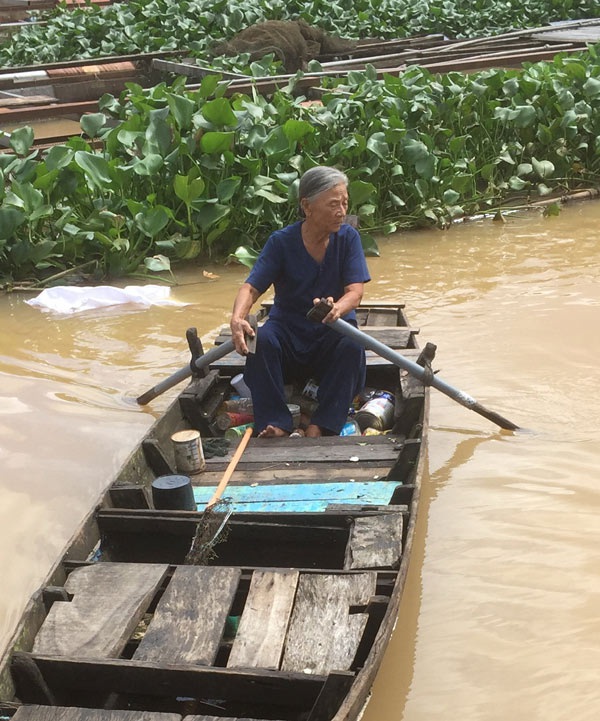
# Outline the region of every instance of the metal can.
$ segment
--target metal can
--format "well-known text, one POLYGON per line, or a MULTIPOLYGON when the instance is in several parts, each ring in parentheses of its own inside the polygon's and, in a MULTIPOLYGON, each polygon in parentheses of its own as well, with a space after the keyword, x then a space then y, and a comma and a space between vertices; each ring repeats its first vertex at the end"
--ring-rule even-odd
POLYGON ((375 391, 372 396, 356 413, 355 418, 362 432, 367 428, 373 428, 380 431, 388 430, 393 425, 395 399, 392 393, 385 391, 375 391))
POLYGON ((171 436, 173 446, 176 466, 178 473, 191 474, 201 473, 206 467, 200 435, 200 433, 196 430, 191 429, 178 431, 171 436))

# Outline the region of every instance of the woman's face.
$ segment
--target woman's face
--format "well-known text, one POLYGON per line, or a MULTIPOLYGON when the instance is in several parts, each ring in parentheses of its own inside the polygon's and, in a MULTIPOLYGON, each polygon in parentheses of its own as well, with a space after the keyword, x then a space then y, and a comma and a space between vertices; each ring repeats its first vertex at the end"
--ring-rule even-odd
POLYGON ((301 203, 307 221, 319 228, 330 233, 338 231, 346 216, 348 207, 348 195, 346 186, 343 182, 321 193, 310 201, 306 198, 302 199, 301 203))

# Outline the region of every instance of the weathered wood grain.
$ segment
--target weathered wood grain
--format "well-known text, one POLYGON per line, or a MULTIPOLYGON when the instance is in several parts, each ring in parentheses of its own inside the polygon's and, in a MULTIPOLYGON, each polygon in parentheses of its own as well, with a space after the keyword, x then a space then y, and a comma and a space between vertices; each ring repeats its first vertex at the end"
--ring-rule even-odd
POLYGON ((302 575, 299 581, 295 603, 285 648, 282 669, 288 671, 301 671, 321 674, 336 670, 346 670, 350 668, 368 618, 364 613, 350 613, 350 606, 364 606, 376 590, 376 572, 367 573, 342 576, 330 574, 314 575, 302 575))
POLYGON ((133 657, 137 661, 155 662, 176 664, 181 663, 212 665, 216 657, 226 620, 232 604, 241 573, 240 568, 178 566, 157 607, 149 627, 133 657))
POLYGON ((71 601, 54 603, 36 638, 33 649, 35 653, 63 656, 75 655, 86 658, 116 657, 121 653, 132 632, 145 612, 168 569, 167 565, 153 564, 142 564, 98 563, 79 568, 72 572, 65 583, 65 588, 73 597, 71 601))
MULTIPOLYGON (((210 365, 211 370, 218 370, 228 375, 234 375, 243 371, 245 364, 245 357, 235 352, 232 352, 217 360, 210 365)), ((367 366, 389 366, 391 362, 382 358, 370 349, 365 352, 367 366)), ((415 361, 419 354, 418 349, 400 347, 396 350, 406 357, 415 361)), ((382 325, 386 325, 388 319, 382 318, 382 325)), ((365 328, 365 332, 371 332, 369 328, 365 328)))
MULTIPOLYGON (((317 439, 309 438, 272 438, 268 439, 256 438, 251 439, 238 466, 239 469, 279 467, 285 468, 287 463, 340 464, 357 467, 365 463, 389 464, 395 461, 401 446, 394 437, 382 436, 349 436, 343 437, 331 436, 317 439)), ((207 459, 207 470, 214 470, 226 467, 236 446, 233 446, 226 456, 207 459)), ((314 466, 314 474, 318 475, 318 467, 314 466)))
POLYGON ((388 513, 375 516, 359 517, 354 520, 346 550, 344 568, 349 569, 372 568, 398 568, 401 559, 402 549, 403 517, 401 513, 388 513))
POLYGON ((13 721, 181 721, 182 717, 178 714, 168 713, 161 713, 153 711, 140 711, 118 710, 92 709, 72 707, 28 705, 19 708, 13 717, 13 721))
POLYGON ((299 575, 297 571, 280 571, 276 572, 256 570, 253 573, 249 592, 227 665, 229 667, 257 667, 278 669, 279 667, 296 591, 299 575))

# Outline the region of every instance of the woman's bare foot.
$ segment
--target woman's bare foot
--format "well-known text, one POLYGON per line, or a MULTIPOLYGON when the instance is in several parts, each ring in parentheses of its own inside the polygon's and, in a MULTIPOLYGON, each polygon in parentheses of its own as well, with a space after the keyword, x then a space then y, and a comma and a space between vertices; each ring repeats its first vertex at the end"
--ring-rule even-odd
POLYGON ((258 438, 265 438, 282 437, 289 436, 289 432, 286 431, 278 427, 272 425, 268 425, 258 434, 258 438))
POLYGON ((305 432, 306 437, 314 438, 321 437, 322 433, 321 428, 317 425, 313 424, 309 424, 305 432))

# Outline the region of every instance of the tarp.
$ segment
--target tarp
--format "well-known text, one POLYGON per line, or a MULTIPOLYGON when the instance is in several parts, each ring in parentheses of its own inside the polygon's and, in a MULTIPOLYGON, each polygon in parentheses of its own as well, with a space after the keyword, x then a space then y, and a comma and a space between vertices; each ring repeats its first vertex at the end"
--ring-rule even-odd
POLYGON ((79 287, 71 286, 59 286, 43 290, 38 296, 25 302, 31 306, 60 313, 70 314, 110 306, 129 303, 145 307, 154 305, 171 306, 181 306, 186 304, 170 298, 170 288, 166 286, 150 285, 142 286, 128 286, 121 288, 110 286, 79 287))

